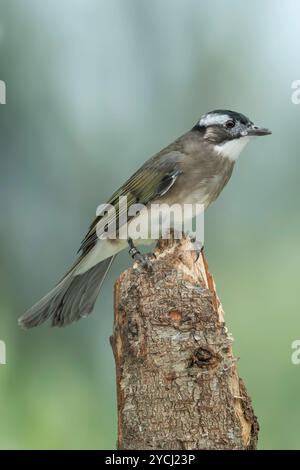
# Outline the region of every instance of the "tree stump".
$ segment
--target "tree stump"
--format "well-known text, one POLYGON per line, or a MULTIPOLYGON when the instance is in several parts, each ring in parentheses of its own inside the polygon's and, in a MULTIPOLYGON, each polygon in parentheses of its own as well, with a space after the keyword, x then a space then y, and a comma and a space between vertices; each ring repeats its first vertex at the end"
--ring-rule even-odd
POLYGON ((225 325, 223 309, 216 293, 214 282, 202 252, 197 260, 190 239, 184 238, 180 240, 160 240, 155 250, 152 272, 146 271, 137 263, 121 275, 115 285, 115 311, 113 335, 111 339, 116 364, 118 421, 118 449, 184 449, 188 450, 203 449, 256 449, 259 425, 253 411, 250 398, 237 372, 236 360, 232 351, 232 338, 225 325))

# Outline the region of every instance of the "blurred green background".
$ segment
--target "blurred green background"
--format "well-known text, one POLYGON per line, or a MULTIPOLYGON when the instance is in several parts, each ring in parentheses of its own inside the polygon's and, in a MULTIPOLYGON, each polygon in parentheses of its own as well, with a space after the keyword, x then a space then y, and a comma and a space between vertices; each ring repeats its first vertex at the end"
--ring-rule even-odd
POLYGON ((206 252, 226 314, 227 324, 235 337, 234 352, 240 357, 239 370, 247 385, 261 426, 259 445, 261 449, 300 449, 300 367, 291 364, 291 342, 300 338, 299 266, 300 107, 291 103, 291 83, 299 77, 300 1, 255 0, 250 3, 239 0, 150 0, 0 0, 0 78, 7 84, 7 104, 0 106, 1 187, 0 338, 7 343, 7 364, 0 366, 0 447, 14 449, 63 449, 114 448, 116 441, 115 375, 113 358, 108 339, 112 331, 113 311, 113 284, 119 273, 131 264, 126 252, 115 263, 91 317, 66 329, 50 329, 48 325, 30 332, 21 331, 16 324, 17 317, 50 289, 71 263, 97 207, 147 158, 191 127, 204 112, 217 108, 229 108, 242 112, 258 123, 272 129, 274 136, 252 142, 242 154, 229 185, 206 215, 206 252))

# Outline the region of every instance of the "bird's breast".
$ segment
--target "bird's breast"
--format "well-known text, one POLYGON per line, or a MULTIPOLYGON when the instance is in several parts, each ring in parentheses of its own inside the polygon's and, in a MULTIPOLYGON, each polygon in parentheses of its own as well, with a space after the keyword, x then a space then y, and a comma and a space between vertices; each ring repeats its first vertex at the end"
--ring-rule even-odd
POLYGON ((217 198, 224 187, 227 183, 232 173, 235 163, 227 158, 222 157, 214 153, 208 155, 196 157, 190 160, 190 164, 186 167, 181 179, 178 183, 177 188, 174 188, 171 198, 177 199, 186 204, 202 204, 205 209, 217 198))

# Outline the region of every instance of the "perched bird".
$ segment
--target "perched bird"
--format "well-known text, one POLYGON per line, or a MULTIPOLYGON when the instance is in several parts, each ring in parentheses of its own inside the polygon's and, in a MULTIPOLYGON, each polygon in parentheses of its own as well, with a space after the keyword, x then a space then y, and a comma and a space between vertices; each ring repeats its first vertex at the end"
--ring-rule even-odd
MULTIPOLYGON (((201 204, 206 208, 216 199, 230 178, 237 158, 252 136, 264 136, 272 133, 267 129, 257 126, 243 114, 227 110, 216 110, 203 115, 193 128, 144 163, 110 199, 107 203, 115 210, 105 216, 101 214, 95 219, 81 245, 79 258, 58 284, 54 288, 19 319, 19 324, 25 328, 34 327, 50 319, 53 326, 64 326, 91 313, 102 284, 116 254, 129 245, 131 256, 147 267, 150 261, 138 251, 132 239, 124 231, 124 225, 121 221, 124 211, 119 198, 126 196, 128 209, 136 203, 143 204, 146 208, 134 216, 128 216, 128 230, 133 223, 144 224, 151 204, 201 204), (115 226, 117 217, 116 239, 111 239, 106 236, 107 228, 115 226), (103 218, 105 225, 100 226, 103 218)), ((158 225, 162 222, 158 219, 153 223, 158 225)))

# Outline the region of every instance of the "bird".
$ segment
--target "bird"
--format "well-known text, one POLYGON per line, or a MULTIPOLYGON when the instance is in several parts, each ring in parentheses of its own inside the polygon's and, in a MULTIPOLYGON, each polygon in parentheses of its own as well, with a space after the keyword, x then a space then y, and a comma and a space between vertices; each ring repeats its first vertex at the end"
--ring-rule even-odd
MULTIPOLYGON (((89 315, 93 309, 101 287, 117 253, 129 247, 129 254, 146 269, 151 267, 151 260, 139 251, 136 245, 143 241, 128 235, 130 227, 144 224, 151 208, 155 205, 192 204, 199 203, 205 210, 219 195, 231 177, 236 162, 240 154, 252 137, 270 135, 271 131, 266 128, 255 125, 249 118, 239 112, 218 109, 204 114, 191 129, 146 161, 111 197, 103 207, 109 210, 98 213, 80 246, 78 259, 53 289, 19 318, 18 324, 25 329, 35 327, 49 320, 52 326, 62 327, 89 315), (142 206, 142 210, 130 215, 130 211, 135 205, 142 206), (109 228, 115 228, 116 238, 108 237, 109 228), (122 198, 126 200, 126 209, 120 202, 122 198)), ((157 219, 153 223, 160 227, 161 219, 157 219)))

